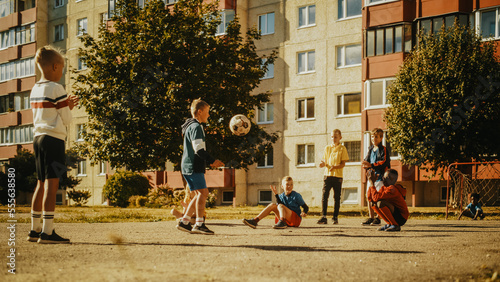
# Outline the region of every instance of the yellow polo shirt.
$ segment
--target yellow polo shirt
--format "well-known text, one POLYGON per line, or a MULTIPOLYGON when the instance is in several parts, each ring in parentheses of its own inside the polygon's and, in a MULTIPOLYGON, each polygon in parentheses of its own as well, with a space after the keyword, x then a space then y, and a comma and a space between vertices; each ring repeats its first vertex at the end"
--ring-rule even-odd
POLYGON ((344 145, 340 144, 336 146, 333 144, 325 146, 325 149, 323 158, 325 161, 326 167, 325 165, 324 176, 333 176, 343 178, 343 168, 330 170, 330 167, 340 165, 342 161, 349 161, 347 150, 344 145))

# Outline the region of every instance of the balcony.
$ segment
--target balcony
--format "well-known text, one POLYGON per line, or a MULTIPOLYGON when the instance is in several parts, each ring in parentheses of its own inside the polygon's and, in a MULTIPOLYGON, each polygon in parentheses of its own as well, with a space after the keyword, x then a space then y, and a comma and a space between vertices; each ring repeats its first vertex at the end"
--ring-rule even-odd
POLYGON ((365 6, 362 11, 363 17, 363 29, 368 29, 366 28, 387 25, 404 22, 412 22, 415 17, 415 2, 403 0, 404 1, 389 2, 389 3, 371 6, 365 6))

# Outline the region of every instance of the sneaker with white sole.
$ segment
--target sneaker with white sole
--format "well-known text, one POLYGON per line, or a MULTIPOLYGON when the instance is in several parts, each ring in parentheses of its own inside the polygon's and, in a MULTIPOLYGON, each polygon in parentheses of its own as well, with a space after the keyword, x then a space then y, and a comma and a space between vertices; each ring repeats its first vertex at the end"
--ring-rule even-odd
POLYGON ((40 237, 37 242, 40 244, 68 244, 70 243, 70 239, 63 238, 57 234, 56 235, 55 229, 50 236, 44 232, 40 233, 40 237))
POLYGON ((207 228, 205 224, 204 223, 200 226, 196 225, 194 225, 191 231, 192 234, 201 234, 210 235, 214 235, 214 232, 207 228))
POLYGON ((392 225, 389 224, 387 224, 383 226, 379 228, 378 227, 378 231, 385 231, 392 225))
POLYGON ((396 225, 392 225, 388 227, 385 231, 388 232, 396 232, 401 231, 401 230, 400 226, 396 225))
POLYGON ((190 233, 192 229, 192 227, 191 223, 184 224, 182 221, 183 220, 180 220, 177 225, 176 227, 178 230, 190 233))
POLYGON ((372 226, 380 225, 381 224, 381 220, 378 218, 374 218, 374 220, 369 224, 372 226))
POLYGON ((286 223, 284 221, 280 220, 279 219, 278 223, 273 226, 274 229, 284 229, 288 227, 286 223))
POLYGON ((327 218, 325 217, 320 218, 317 222, 317 224, 327 224, 327 218))
POLYGON ((27 238, 27 241, 32 242, 37 242, 40 237, 41 232, 37 232, 33 230, 31 230, 27 238))
POLYGON ((244 224, 254 229, 256 229, 256 227, 258 223, 253 219, 244 219, 242 220, 244 224))

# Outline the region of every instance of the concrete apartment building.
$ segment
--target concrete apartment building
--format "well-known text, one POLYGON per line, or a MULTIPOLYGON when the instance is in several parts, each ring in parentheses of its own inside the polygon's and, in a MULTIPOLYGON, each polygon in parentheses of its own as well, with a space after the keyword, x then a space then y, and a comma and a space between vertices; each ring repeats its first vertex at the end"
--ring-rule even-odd
MULTIPOLYGON (((389 106, 385 103, 386 87, 391 84, 400 66, 411 49, 416 43, 417 31, 422 30, 426 33, 437 33, 443 25, 448 26, 453 24, 456 20, 459 24, 473 27, 487 40, 500 40, 500 19, 499 14, 500 0, 364 0, 363 15, 363 56, 362 65, 363 97, 362 126, 364 153, 370 143, 369 132, 372 128, 379 127, 385 129, 387 128, 383 120, 384 109, 389 106)), ((397 153, 391 152, 391 166, 399 171, 399 180, 407 189, 407 204, 414 206, 445 206, 447 181, 428 180, 424 172, 416 169, 401 165, 397 153)), ((366 187, 365 178, 362 187, 366 187)))

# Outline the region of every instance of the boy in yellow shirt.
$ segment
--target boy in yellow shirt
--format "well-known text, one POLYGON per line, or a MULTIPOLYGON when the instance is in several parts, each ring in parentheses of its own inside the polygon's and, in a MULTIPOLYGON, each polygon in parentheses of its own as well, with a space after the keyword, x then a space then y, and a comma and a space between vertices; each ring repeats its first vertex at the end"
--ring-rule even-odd
POLYGON ((331 137, 334 144, 327 145, 325 148, 323 159, 320 164, 320 168, 324 168, 324 183, 322 197, 322 217, 318 220, 317 224, 326 224, 327 222, 326 214, 327 214, 328 200, 330 193, 330 191, 333 187, 334 195, 334 205, 333 224, 338 224, 338 217, 340 206, 341 190, 343 178, 343 169, 348 158, 347 150, 344 145, 340 144, 340 140, 342 139, 341 131, 338 129, 333 130, 331 137))

